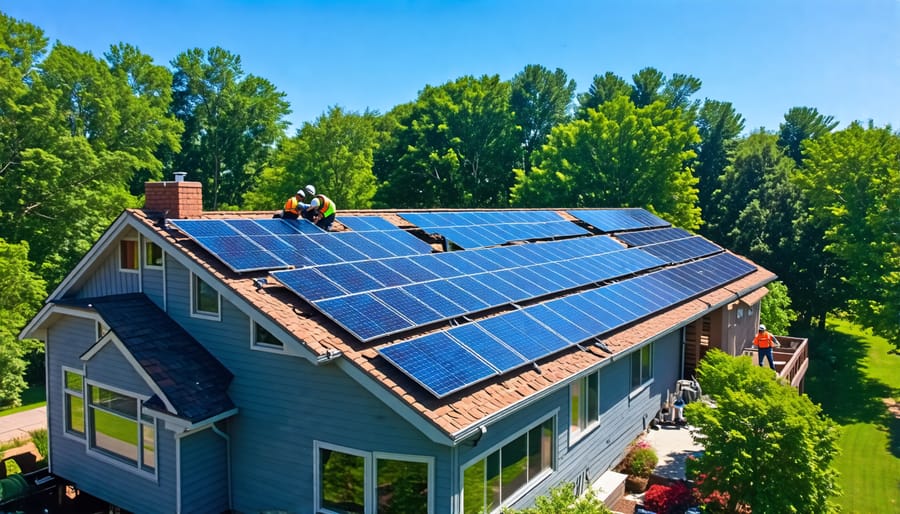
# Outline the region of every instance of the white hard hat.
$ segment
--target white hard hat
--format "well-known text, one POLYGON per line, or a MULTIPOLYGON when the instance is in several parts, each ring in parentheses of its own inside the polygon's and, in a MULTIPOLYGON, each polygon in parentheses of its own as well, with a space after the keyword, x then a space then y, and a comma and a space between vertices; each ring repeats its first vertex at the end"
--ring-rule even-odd
POLYGON ((304 188, 305 192, 311 196, 315 196, 316 195, 316 191, 314 186, 312 185, 306 185, 304 188))
POLYGON ((306 192, 302 189, 297 191, 296 195, 302 198, 303 199, 305 199, 306 195, 306 192))
POLYGON ((760 323, 759 330, 760 331, 765 331, 766 329, 765 325, 761 324, 760 323))

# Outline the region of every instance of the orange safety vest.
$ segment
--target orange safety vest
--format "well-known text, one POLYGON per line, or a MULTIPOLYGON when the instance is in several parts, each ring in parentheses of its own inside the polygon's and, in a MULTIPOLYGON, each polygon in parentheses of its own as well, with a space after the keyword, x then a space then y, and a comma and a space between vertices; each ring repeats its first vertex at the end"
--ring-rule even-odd
POLYGON ((285 203, 284 212, 294 214, 299 216, 300 212, 299 211, 299 201, 295 196, 291 196, 285 203))
POLYGON ((774 346, 773 342, 774 338, 768 331, 765 331, 756 335, 753 341, 753 345, 757 346, 759 348, 769 348, 774 346))
POLYGON ((324 218, 335 212, 334 204, 329 198, 325 196, 320 194, 313 197, 319 200, 319 204, 318 211, 324 218))

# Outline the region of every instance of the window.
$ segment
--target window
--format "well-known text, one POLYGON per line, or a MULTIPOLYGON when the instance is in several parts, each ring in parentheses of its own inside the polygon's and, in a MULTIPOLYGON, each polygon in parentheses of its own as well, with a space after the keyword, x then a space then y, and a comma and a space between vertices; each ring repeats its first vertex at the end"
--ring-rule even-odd
POLYGON ((63 369, 63 380, 65 419, 65 432, 83 438, 85 432, 83 376, 78 372, 66 369, 63 369))
POLYGON ((639 350, 631 354, 631 386, 633 390, 648 382, 652 377, 652 363, 653 343, 650 343, 639 350))
POLYGON ((535 482, 551 470, 554 451, 553 422, 555 418, 549 418, 485 457, 469 465, 463 472, 463 513, 468 514, 478 514, 497 511, 504 502, 509 502, 529 484, 535 482))
POLYGON ((121 240, 119 246, 119 264, 120 270, 129 271, 135 271, 139 269, 138 241, 134 240, 121 240))
POLYGON ((427 457, 372 453, 346 448, 334 447, 321 443, 316 443, 318 480, 317 489, 317 510, 330 513, 361 513, 372 512, 381 514, 415 512, 420 513, 431 512, 431 494, 428 487, 432 480, 432 459, 427 457))
POLYGON ((260 346, 265 348, 278 349, 283 349, 283 343, 262 326, 255 322, 253 322, 253 342, 254 346, 260 346))
POLYGON ((153 472, 155 468, 155 422, 153 418, 140 412, 140 403, 138 399, 116 391, 89 384, 90 447, 104 454, 145 471, 153 472))
POLYGON ((575 440, 587 431, 597 425, 599 421, 599 372, 594 372, 574 381, 570 386, 570 428, 571 440, 575 440))
POLYGON ((145 261, 144 263, 146 267, 163 267, 163 251, 160 246, 150 241, 145 241, 145 261))
POLYGON ((192 301, 192 314, 199 317, 219 319, 220 305, 220 298, 217 292, 208 284, 198 276, 192 274, 192 285, 191 289, 192 301))

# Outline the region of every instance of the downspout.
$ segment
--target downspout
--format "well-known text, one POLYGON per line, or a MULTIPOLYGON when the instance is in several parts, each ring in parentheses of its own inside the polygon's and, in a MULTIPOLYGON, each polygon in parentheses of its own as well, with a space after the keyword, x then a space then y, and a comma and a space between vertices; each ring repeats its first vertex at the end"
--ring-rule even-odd
POLYGON ((688 378, 684 376, 685 370, 684 365, 685 361, 686 343, 686 326, 683 326, 680 331, 681 333, 681 345, 680 368, 680 375, 682 379, 688 378))
POLYGON ((175 441, 176 447, 175 451, 176 457, 175 467, 176 489, 176 514, 181 514, 182 508, 181 472, 181 440, 185 432, 181 432, 175 434, 175 441))
POLYGON ((223 432, 214 423, 210 425, 213 432, 222 437, 226 443, 226 461, 227 483, 228 492, 227 492, 229 512, 233 510, 232 489, 231 455, 230 448, 231 439, 229 435, 223 432))
MULTIPOLYGON (((462 498, 460 488, 460 475, 462 470, 458 469, 459 458, 458 454, 459 446, 455 444, 451 447, 450 462, 451 475, 450 478, 451 482, 450 486, 453 493, 451 496, 451 512, 462 512, 462 498)), ((440 511, 437 508, 435 510, 440 511)))

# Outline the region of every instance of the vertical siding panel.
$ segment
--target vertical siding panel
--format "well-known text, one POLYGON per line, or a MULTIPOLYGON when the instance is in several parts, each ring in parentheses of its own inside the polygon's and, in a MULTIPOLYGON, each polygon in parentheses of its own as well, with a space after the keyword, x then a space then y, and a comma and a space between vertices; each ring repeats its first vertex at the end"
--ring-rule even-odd
MULTIPOLYGON (((204 429, 194 433, 183 436, 181 440, 181 456, 182 460, 181 473, 182 510, 184 514, 225 512, 228 508, 227 444, 225 440, 211 429, 204 429)), ((261 459, 259 467, 266 465, 265 460, 261 459)))

